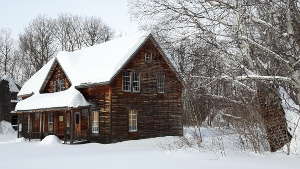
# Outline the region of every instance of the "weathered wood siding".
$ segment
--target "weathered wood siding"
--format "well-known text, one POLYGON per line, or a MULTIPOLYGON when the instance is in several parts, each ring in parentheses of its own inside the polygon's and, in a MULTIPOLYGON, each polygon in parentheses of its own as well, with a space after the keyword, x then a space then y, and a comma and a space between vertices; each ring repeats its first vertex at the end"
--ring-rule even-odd
POLYGON ((131 93, 122 91, 122 73, 116 76, 111 85, 112 94, 111 98, 112 104, 111 120, 112 126, 112 141, 119 141, 123 140, 144 138, 171 135, 182 135, 182 107, 181 100, 182 86, 176 75, 167 64, 160 53, 154 45, 151 40, 148 40, 127 65, 123 68, 121 72, 127 70, 134 71, 140 73, 141 89, 140 93, 131 93), (130 109, 134 109, 138 111, 138 131, 135 133, 129 133, 128 130, 129 119, 128 114, 130 109), (158 72, 164 72, 165 76, 165 93, 161 94, 157 93, 157 83, 156 78, 158 72), (145 63, 144 56, 146 51, 153 53, 153 61, 150 63, 145 63))
POLYGON ((65 89, 68 89, 71 85, 70 81, 69 80, 61 67, 56 61, 54 64, 54 65, 50 71, 43 87, 43 91, 42 89, 41 93, 53 93, 55 89, 55 82, 58 80, 64 80, 65 84, 64 83, 65 89))
POLYGON ((107 86, 98 86, 90 87, 86 89, 82 89, 80 90, 87 100, 89 103, 93 104, 90 109, 90 119, 89 124, 92 124, 92 112, 94 111, 98 111, 99 113, 99 125, 100 129, 99 134, 92 134, 90 129, 89 133, 89 137, 91 141, 95 141, 99 142, 106 143, 110 142, 111 130, 111 113, 110 115, 111 109, 111 91, 110 86, 106 85, 107 86))

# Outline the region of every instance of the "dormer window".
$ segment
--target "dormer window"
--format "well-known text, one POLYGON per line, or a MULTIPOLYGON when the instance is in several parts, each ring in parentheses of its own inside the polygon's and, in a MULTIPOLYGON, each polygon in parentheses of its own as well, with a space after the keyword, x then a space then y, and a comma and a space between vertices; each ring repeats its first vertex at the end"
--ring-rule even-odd
POLYGON ((63 79, 61 80, 56 80, 55 83, 55 91, 57 92, 65 90, 65 84, 63 83, 65 83, 63 79))
POLYGON ((145 63, 151 63, 153 58, 153 54, 151 53, 146 52, 145 55, 144 60, 145 58, 145 63))

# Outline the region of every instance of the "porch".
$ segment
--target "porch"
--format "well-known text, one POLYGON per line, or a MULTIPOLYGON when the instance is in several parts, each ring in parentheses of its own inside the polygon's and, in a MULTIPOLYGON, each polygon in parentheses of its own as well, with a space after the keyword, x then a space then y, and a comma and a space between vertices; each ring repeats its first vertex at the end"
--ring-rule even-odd
POLYGON ((30 139, 42 139, 48 135, 55 135, 57 136, 66 143, 68 142, 72 144, 77 141, 83 141, 88 140, 89 135, 90 131, 90 114, 88 106, 83 108, 59 110, 54 110, 26 112, 19 114, 19 126, 18 135, 30 139))

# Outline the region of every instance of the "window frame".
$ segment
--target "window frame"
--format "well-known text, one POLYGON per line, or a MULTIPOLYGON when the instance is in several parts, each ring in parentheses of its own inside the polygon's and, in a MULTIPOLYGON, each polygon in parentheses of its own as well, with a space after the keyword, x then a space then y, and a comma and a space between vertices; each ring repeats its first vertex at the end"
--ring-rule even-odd
POLYGON ((150 52, 145 52, 144 58, 144 62, 147 63, 151 63, 153 60, 153 53, 152 52, 148 53, 150 52))
POLYGON ((140 73, 136 72, 132 72, 131 74, 132 76, 131 80, 132 78, 132 86, 131 84, 132 88, 132 92, 137 93, 139 93, 141 89, 140 80, 141 82, 140 77, 140 73), (135 83, 137 83, 137 86, 135 86, 135 83), (137 91, 136 88, 135 87, 137 87, 137 91), (135 79, 136 78, 138 79, 135 79))
MULTIPOLYGON (((122 76, 122 91, 127 92, 131 92, 131 87, 132 89, 131 82, 131 72, 129 71, 123 71, 122 76), (128 89, 126 88, 125 90, 125 85, 126 87, 125 82, 126 84, 125 80, 125 73, 128 73, 128 75, 126 75, 126 79, 127 78, 129 78, 129 82, 128 89)), ((126 80, 128 83, 128 79, 126 80)))
POLYGON ((48 119, 47 118, 48 124, 47 128, 48 126, 48 132, 54 132, 54 116, 53 112, 50 112, 47 117, 48 119), (51 125, 51 130, 49 130, 50 128, 51 125))
POLYGON ((65 80, 63 79, 57 79, 56 81, 55 79, 54 85, 55 83, 54 88, 55 92, 59 92, 65 90, 65 80))
POLYGON ((122 91, 125 92, 139 93, 141 90, 141 73, 134 71, 123 71, 122 76, 122 91), (128 84, 130 85, 126 85, 127 82, 129 82, 128 84), (126 78, 126 83, 125 81, 126 78), (126 88, 124 87, 127 86, 126 88), (136 84, 138 85, 135 85, 136 84))
POLYGON ((160 94, 165 93, 165 80, 166 78, 165 73, 161 72, 160 72, 158 73, 157 74, 157 93, 162 93, 160 94))
POLYGON ((137 110, 131 109, 129 110, 128 119, 128 132, 137 132, 138 130, 138 114, 137 110))
POLYGON ((100 132, 100 123, 99 125, 100 119, 100 112, 98 111, 92 111, 92 116, 91 133, 94 134, 99 134, 100 132), (96 119, 94 118, 97 117, 96 119))

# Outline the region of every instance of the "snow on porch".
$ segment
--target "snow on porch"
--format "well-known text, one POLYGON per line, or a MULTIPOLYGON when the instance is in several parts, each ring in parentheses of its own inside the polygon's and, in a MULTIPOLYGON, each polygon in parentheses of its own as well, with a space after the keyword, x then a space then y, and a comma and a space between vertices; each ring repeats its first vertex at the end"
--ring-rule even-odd
POLYGON ((40 109, 55 108, 67 107, 72 108, 80 107, 89 106, 90 104, 78 90, 73 87, 70 88, 64 91, 52 93, 36 94, 26 99, 19 102, 16 106, 15 110, 18 111, 36 110, 40 109))

